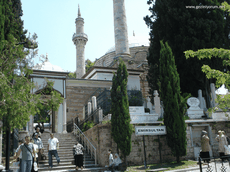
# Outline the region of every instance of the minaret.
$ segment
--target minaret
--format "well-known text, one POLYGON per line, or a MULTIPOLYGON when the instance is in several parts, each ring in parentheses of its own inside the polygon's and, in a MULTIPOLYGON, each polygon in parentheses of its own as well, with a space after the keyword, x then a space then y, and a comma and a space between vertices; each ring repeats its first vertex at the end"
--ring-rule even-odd
POLYGON ((113 0, 113 4, 114 20, 114 24, 115 42, 116 56, 129 57, 130 57, 129 45, 128 40, 128 34, 127 27, 126 16, 124 0, 113 0))
POLYGON ((80 8, 78 4, 78 19, 77 17, 75 21, 76 25, 76 33, 73 34, 72 40, 76 46, 76 78, 81 78, 85 73, 85 46, 88 40, 88 36, 84 33, 84 19, 81 17, 80 8))

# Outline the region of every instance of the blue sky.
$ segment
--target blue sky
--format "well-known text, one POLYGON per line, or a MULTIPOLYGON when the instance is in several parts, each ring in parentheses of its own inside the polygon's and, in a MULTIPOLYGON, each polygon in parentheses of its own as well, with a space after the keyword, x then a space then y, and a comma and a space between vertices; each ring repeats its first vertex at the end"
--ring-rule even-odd
MULTIPOLYGON (((113 0, 41 0, 37 1, 33 0, 21 0, 22 4, 23 15, 22 20, 24 20, 24 29, 28 29, 31 34, 36 33, 38 36, 38 55, 44 54, 48 53, 48 58, 51 63, 60 67, 67 71, 76 71, 76 49, 74 44, 72 41, 72 36, 75 32, 75 18, 77 18, 78 8, 78 3, 80 6, 81 15, 84 19, 85 23, 84 31, 88 36, 88 41, 85 47, 85 59, 89 59, 94 62, 96 58, 99 58, 105 54, 107 50, 114 46, 113 0)), ((128 31, 128 33, 130 40, 133 36, 133 30, 136 36, 147 38, 149 35, 149 29, 145 23, 143 17, 150 14, 148 10, 147 0, 125 0, 128 31)))

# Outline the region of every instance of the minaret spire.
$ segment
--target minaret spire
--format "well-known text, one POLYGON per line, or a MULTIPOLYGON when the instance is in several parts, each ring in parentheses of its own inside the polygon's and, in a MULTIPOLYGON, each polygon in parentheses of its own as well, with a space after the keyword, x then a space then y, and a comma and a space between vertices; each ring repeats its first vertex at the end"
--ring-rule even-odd
POLYGON ((116 56, 120 56, 125 57, 125 56, 130 57, 130 53, 128 39, 128 33, 126 17, 125 4, 124 0, 113 0, 113 4, 114 20, 114 26, 115 38, 115 42, 116 56))
POLYGON ((78 16, 80 19, 81 16, 79 3, 78 5, 78 16))
POLYGON ((76 33, 73 34, 72 40, 76 46, 76 78, 81 78, 85 73, 85 46, 88 40, 88 36, 84 33, 84 20, 81 16, 80 10, 80 6, 78 4, 78 16, 75 21, 76 25, 76 33))

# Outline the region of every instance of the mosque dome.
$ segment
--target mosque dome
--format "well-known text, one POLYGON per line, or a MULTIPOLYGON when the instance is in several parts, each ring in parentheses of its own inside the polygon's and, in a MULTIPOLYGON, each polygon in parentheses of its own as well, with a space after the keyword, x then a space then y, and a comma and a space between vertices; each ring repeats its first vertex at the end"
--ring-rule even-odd
POLYGON ((214 92, 219 95, 224 95, 228 94, 228 89, 226 89, 224 84, 214 92))
MULTIPOLYGON (((129 38, 129 48, 141 46, 149 46, 149 37, 147 36, 133 36, 129 38)), ((110 53, 114 51, 115 51, 115 46, 111 47, 105 54, 110 53)))
POLYGON ((48 54, 46 54, 46 58, 44 64, 43 65, 39 65, 33 68, 33 69, 38 70, 55 71, 58 72, 65 72, 65 70, 64 70, 60 67, 56 65, 51 64, 48 59, 48 54))

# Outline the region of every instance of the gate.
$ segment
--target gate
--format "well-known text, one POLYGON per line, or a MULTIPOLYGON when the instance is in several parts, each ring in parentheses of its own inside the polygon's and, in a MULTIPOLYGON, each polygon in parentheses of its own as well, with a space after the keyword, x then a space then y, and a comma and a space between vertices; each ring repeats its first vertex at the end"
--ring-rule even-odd
POLYGON ((203 158, 199 157, 199 162, 198 162, 200 170, 200 172, 230 172, 230 156, 224 156, 220 157, 206 158, 203 158), (202 163, 202 161, 206 162, 207 163, 202 163))

